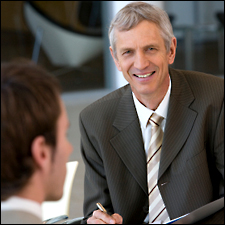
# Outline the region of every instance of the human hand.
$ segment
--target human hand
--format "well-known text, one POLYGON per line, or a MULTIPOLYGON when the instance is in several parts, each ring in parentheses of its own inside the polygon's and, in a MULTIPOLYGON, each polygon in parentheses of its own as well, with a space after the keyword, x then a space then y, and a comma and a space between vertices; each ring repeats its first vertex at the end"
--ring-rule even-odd
POLYGON ((117 213, 110 215, 106 213, 101 211, 102 210, 98 210, 94 211, 92 215, 87 221, 88 224, 122 224, 123 220, 123 218, 118 214, 117 213))

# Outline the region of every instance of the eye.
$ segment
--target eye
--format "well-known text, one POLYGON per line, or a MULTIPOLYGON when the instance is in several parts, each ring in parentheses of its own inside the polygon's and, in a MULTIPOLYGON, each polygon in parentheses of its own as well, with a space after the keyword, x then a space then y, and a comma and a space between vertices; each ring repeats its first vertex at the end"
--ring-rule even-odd
POLYGON ((130 52, 132 51, 128 50, 122 53, 124 54, 121 55, 126 55, 132 53, 130 52))
POLYGON ((151 54, 155 53, 157 50, 157 48, 153 47, 148 47, 150 48, 146 48, 148 49, 145 51, 151 54))

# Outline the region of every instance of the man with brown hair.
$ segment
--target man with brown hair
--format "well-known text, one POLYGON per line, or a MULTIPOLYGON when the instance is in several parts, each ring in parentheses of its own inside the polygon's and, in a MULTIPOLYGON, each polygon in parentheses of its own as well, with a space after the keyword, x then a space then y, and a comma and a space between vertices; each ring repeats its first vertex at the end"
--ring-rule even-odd
POLYGON ((72 151, 72 147, 67 139, 66 135, 69 123, 65 107, 60 97, 60 87, 56 79, 40 67, 31 62, 21 63, 12 62, 1 64, 1 223, 42 223, 41 203, 46 200, 57 200, 61 198, 63 193, 63 188, 66 172, 66 163, 72 151))

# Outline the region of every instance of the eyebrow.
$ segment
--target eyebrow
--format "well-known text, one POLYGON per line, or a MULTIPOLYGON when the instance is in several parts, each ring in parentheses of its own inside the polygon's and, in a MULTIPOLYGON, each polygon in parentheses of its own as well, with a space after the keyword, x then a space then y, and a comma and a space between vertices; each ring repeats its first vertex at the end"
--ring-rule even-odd
MULTIPOLYGON (((154 43, 152 44, 151 44, 141 47, 141 48, 145 49, 153 47, 155 48, 159 48, 159 45, 154 43)), ((135 49, 131 47, 130 47, 122 47, 120 50, 120 52, 131 51, 135 49)))
POLYGON ((159 48, 159 45, 157 44, 153 44, 155 43, 151 44, 146 46, 144 46, 144 48, 148 48, 152 47, 159 48))
POLYGON ((129 51, 134 49, 127 47, 125 47, 119 50, 121 51, 118 52, 124 52, 129 51))

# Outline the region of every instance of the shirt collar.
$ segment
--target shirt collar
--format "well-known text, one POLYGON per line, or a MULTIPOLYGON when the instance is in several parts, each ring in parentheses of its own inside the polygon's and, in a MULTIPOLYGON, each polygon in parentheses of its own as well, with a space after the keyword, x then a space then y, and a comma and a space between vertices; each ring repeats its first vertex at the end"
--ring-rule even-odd
POLYGON ((19 210, 28 212, 33 214, 38 217, 42 220, 42 213, 41 204, 37 202, 32 200, 19 197, 15 196, 12 196, 5 201, 1 201, 1 210, 19 210))
POLYGON ((146 107, 142 104, 140 103, 132 91, 134 102, 141 125, 144 128, 146 128, 149 118, 153 112, 157 113, 160 116, 164 117, 165 120, 167 116, 168 107, 169 103, 169 99, 171 91, 171 80, 170 78, 169 86, 166 94, 156 110, 154 111, 146 107))

